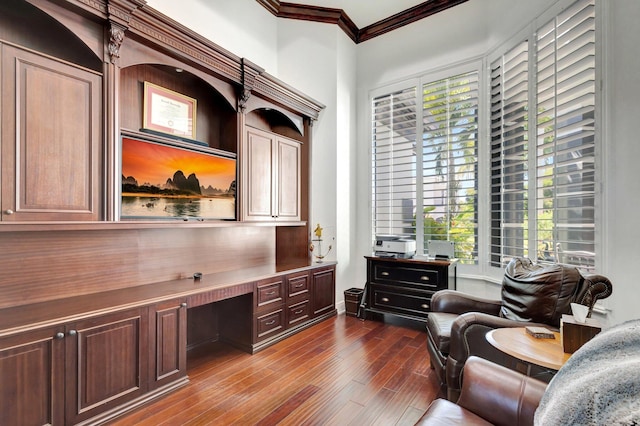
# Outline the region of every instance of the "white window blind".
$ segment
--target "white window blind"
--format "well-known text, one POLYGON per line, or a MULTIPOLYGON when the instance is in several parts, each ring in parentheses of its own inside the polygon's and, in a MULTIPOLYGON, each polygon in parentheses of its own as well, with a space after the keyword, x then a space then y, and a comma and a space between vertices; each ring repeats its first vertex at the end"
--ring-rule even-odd
POLYGON ((594 0, 580 0, 539 30, 537 36, 537 136, 536 145, 537 167, 536 193, 537 237, 536 243, 538 250, 551 260, 593 268, 595 259, 595 219, 594 215, 595 191, 595 11, 594 0))
POLYGON ((416 133, 417 113, 416 86, 374 98, 372 102, 372 151, 373 191, 372 214, 374 235, 398 235, 408 237, 415 237, 416 171, 416 133))
POLYGON ((477 263, 477 188, 478 160, 477 156, 478 120, 478 72, 471 72, 436 81, 423 84, 423 159, 422 164, 423 190, 423 220, 425 245, 430 240, 449 240, 455 243, 455 256, 463 263, 477 263))
POLYGON ((566 263, 592 269, 595 264, 595 11, 594 0, 580 0, 538 29, 535 35, 535 52, 530 52, 526 40, 491 63, 491 198, 490 265, 501 267, 513 256, 525 256, 542 261, 566 263), (534 61, 534 75, 529 75, 530 61, 534 61))
POLYGON ((528 169, 529 156, 528 119, 529 56, 528 42, 524 41, 506 53, 491 64, 490 88, 491 104, 491 148, 490 159, 491 195, 490 212, 491 216, 490 237, 490 265, 499 267, 503 266, 513 257, 528 256, 528 169))

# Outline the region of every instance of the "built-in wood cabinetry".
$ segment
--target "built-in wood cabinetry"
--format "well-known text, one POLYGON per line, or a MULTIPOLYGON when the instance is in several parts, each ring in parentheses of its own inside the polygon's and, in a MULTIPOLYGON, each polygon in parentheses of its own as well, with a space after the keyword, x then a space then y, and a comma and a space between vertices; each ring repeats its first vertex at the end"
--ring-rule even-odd
POLYGON ((0 405, 0 424, 97 424, 186 383, 188 336, 231 343, 254 353, 314 323, 335 314, 335 267, 312 265, 309 250, 311 128, 323 106, 248 61, 225 50, 149 7, 144 0, 1 0, 0 7, 0 251, 0 405), (125 134, 143 135, 154 142, 173 138, 143 130, 144 81, 196 99, 196 140, 180 140, 178 144, 197 144, 232 154, 238 165, 236 221, 121 219, 121 137, 125 134), (220 287, 191 279, 196 271, 229 285, 220 287), (198 318, 212 316, 206 331, 196 330, 198 318), (233 277, 248 270, 259 270, 246 281, 233 277))
POLYGON ((148 391, 148 365, 149 325, 148 310, 144 308, 136 308, 65 325, 65 392, 66 398, 65 423, 76 424, 139 397, 148 391))
POLYGON ((47 424, 56 425, 64 424, 65 412, 65 397, 64 328, 52 326, 0 339, 0 385, 2 390, 0 394, 0 425, 43 425, 47 424))
POLYGON ((76 424, 118 407, 141 396, 148 391, 148 367, 149 321, 147 308, 136 308, 115 313, 37 330, 0 340, 1 425, 49 424, 76 424))
POLYGON ((102 124, 102 76, 94 71, 21 48, 1 43, 2 58, 0 64, 2 103, 1 115, 0 164, 2 187, 0 194, 1 210, 0 217, 2 221, 83 220, 97 220, 101 218, 103 133, 102 124))
MULTIPOLYGON (((305 271, 300 273, 288 274, 285 281, 287 308, 287 327, 290 328, 309 320, 313 317, 311 310, 311 302, 312 298, 311 291, 311 281, 309 271, 305 271)), ((335 292, 334 283, 332 283, 331 289, 335 292)))
POLYGON ((255 302, 254 308, 253 342, 259 342, 268 338, 280 332, 285 328, 284 283, 283 276, 274 276, 274 277, 257 282, 254 297, 255 302))
POLYGON ((248 221, 300 221, 300 172, 301 156, 300 142, 285 138, 276 134, 263 131, 257 129, 247 128, 241 152, 242 160, 242 173, 244 185, 243 192, 243 210, 242 219, 248 221))
POLYGON ((187 305, 186 298, 181 298, 155 304, 151 312, 151 328, 153 333, 151 336, 152 344, 150 345, 151 353, 150 359, 152 368, 151 373, 151 388, 156 389, 172 382, 186 378, 187 334, 187 305))
POLYGON ((312 313, 314 317, 316 317, 327 314, 333 310, 335 306, 335 267, 330 265, 313 270, 312 272, 312 313))

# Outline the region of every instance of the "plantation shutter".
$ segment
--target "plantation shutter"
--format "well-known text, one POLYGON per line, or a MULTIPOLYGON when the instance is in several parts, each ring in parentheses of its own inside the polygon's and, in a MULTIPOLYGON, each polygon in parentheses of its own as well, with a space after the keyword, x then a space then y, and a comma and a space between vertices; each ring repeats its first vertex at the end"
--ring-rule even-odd
POLYGON ((412 87, 392 93, 372 99, 372 139, 373 199, 372 206, 373 230, 375 235, 398 235, 415 238, 416 172, 416 114, 417 110, 416 87, 412 87))
POLYGON ((595 191, 595 10, 594 0, 580 0, 537 31, 537 136, 536 145, 537 167, 536 193, 537 239, 536 244, 541 255, 551 260, 591 268, 595 267, 595 218, 594 213, 595 191))
POLYGON ((506 53, 491 64, 491 94, 491 136, 490 169, 491 185, 490 265, 502 268, 513 256, 528 256, 528 214, 527 210, 529 145, 528 136, 528 105, 529 101, 528 90, 529 79, 528 42, 524 41, 506 53))
POLYGON ((423 156, 422 171, 423 175, 424 241, 426 245, 429 240, 449 240, 455 242, 455 255, 459 258, 461 263, 477 263, 477 157, 479 76, 477 71, 423 84, 423 156))

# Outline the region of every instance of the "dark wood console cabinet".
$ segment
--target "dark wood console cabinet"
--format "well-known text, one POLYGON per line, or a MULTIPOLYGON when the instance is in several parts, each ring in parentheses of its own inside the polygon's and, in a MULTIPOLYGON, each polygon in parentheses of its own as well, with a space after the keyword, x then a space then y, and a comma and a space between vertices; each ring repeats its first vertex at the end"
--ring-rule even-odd
POLYGON ((434 261, 407 259, 398 259, 374 257, 367 257, 367 279, 365 295, 365 311, 382 314, 389 314, 420 321, 425 321, 430 309, 431 296, 437 291, 448 288, 455 289, 456 283, 456 261, 434 261))

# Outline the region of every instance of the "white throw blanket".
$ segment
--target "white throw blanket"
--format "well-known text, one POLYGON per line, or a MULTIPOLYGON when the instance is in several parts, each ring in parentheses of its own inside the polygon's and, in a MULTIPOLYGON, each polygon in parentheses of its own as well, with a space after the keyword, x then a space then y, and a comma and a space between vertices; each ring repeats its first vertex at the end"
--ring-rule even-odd
POLYGON ((640 320, 634 320, 613 327, 600 333, 574 353, 550 382, 535 415, 534 425, 542 426, 565 425, 592 425, 596 426, 607 425, 631 425, 640 426, 640 320))

